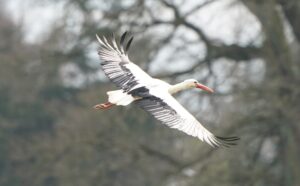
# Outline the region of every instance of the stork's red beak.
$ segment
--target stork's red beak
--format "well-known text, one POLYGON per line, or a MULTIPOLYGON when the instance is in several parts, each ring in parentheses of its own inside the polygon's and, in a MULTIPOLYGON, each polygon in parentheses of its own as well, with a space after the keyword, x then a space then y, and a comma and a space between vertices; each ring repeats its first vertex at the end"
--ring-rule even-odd
POLYGON ((198 88, 208 92, 213 93, 214 91, 210 88, 202 84, 198 83, 196 84, 196 88, 198 88))

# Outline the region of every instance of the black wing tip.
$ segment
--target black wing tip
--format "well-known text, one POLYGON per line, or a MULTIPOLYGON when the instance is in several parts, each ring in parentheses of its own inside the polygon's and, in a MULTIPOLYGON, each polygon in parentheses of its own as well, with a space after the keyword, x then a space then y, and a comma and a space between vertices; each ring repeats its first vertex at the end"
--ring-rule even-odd
MULTIPOLYGON (((110 43, 114 42, 112 41, 116 41, 115 43, 117 43, 117 41, 115 35, 113 31, 110 35, 111 40, 107 39, 106 41, 105 39, 108 38, 104 36, 101 40, 101 38, 98 34, 96 34, 96 38, 97 38, 101 45, 101 47, 103 47, 108 50, 111 50, 112 47, 115 51, 116 50, 122 54, 127 54, 129 50, 131 45, 134 38, 133 36, 128 36, 129 31, 125 31, 121 36, 118 44, 115 44, 118 46, 116 46, 110 43), (131 37, 128 39, 126 38, 131 37), (103 39, 104 37, 104 40, 103 39)), ((99 51, 98 53, 99 55, 101 51, 99 51)))
POLYGON ((128 32, 129 31, 125 31, 121 36, 120 43, 120 44, 122 47, 125 40, 126 36, 128 32))
POLYGON ((222 146, 227 148, 231 148, 229 147, 237 145, 236 141, 237 142, 239 139, 240 141, 240 138, 235 136, 231 137, 227 137, 215 136, 218 140, 219 144, 217 145, 222 146))
POLYGON ((128 40, 125 50, 125 53, 127 53, 134 38, 134 36, 130 36, 132 37, 128 40))
POLYGON ((121 37, 125 37, 127 35, 128 31, 127 29, 122 35, 121 37))
POLYGON ((127 31, 125 31, 121 36, 120 43, 120 47, 122 47, 124 52, 125 52, 126 55, 128 51, 132 42, 134 37, 132 35, 129 40, 127 40, 128 37, 127 36, 129 32, 127 31), (126 39, 127 41, 125 41, 126 39))
POLYGON ((235 141, 241 139, 239 137, 235 136, 229 137, 225 137, 217 136, 215 137, 221 140, 228 141, 235 141))

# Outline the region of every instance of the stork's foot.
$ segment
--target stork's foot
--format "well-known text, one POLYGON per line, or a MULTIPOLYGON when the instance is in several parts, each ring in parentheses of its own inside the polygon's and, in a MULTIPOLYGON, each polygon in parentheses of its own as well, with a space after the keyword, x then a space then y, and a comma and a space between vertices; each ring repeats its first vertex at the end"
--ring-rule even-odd
POLYGON ((93 108, 98 110, 101 109, 107 109, 111 108, 114 104, 109 102, 106 103, 98 104, 93 107, 93 108))

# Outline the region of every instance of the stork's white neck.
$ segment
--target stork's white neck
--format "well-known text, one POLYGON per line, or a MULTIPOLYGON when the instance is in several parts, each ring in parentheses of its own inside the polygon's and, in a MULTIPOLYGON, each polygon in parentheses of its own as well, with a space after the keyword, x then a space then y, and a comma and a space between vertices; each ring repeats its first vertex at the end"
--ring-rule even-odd
POLYGON ((174 85, 171 85, 170 89, 169 87, 169 92, 170 94, 174 94, 178 92, 183 90, 192 88, 194 87, 192 83, 184 81, 184 82, 179 83, 174 85))

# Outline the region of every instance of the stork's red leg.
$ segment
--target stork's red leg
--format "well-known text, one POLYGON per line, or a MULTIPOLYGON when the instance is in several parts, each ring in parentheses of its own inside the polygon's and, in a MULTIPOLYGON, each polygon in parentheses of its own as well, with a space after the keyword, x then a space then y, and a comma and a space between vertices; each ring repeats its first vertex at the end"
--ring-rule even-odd
POLYGON ((107 102, 106 103, 98 104, 93 107, 93 108, 98 110, 101 109, 108 109, 114 105, 113 103, 107 102))

